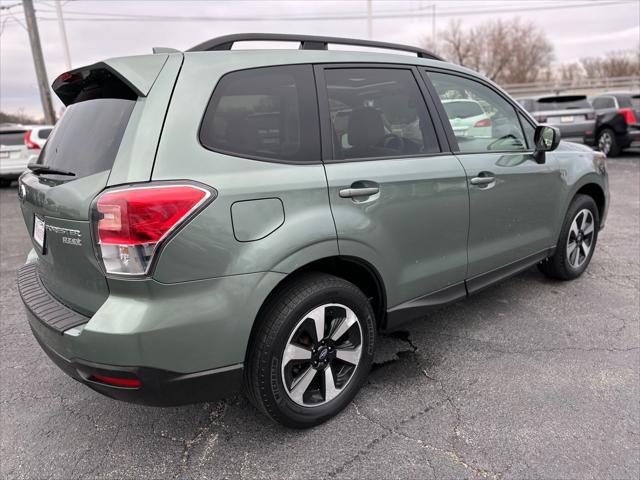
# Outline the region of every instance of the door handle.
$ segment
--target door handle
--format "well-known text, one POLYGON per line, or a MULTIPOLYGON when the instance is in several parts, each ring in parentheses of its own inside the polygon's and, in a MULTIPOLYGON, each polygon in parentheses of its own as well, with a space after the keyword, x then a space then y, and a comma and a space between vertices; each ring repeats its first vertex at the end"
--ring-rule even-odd
POLYGON ((475 177, 470 180, 471 185, 487 185, 495 181, 495 177, 475 177))
POLYGON ((358 188, 351 188, 341 189, 339 192, 339 196, 342 198, 350 198, 364 196, 370 196, 379 193, 379 187, 360 187, 358 188))

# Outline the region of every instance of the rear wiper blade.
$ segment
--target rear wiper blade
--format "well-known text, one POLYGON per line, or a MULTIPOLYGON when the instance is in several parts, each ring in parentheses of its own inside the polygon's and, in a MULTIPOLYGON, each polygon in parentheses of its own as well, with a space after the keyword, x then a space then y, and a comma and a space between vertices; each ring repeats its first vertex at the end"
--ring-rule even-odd
POLYGON ((26 166, 30 170, 35 174, 41 173, 45 173, 59 175, 72 176, 76 176, 76 174, 72 172, 51 167, 35 163, 31 163, 26 166))

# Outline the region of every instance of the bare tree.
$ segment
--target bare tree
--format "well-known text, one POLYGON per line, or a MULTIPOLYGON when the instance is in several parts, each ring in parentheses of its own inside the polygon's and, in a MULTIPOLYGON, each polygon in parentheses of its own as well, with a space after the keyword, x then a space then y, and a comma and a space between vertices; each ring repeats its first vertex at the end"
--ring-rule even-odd
POLYGON ((631 76, 636 76, 640 75, 640 52, 630 52, 610 52, 603 58, 595 58, 591 57, 581 59, 581 64, 585 71, 588 78, 622 77, 631 76))
POLYGON ((23 109, 19 109, 16 113, 11 113, 0 111, 0 123, 14 123, 27 125, 32 124, 40 124, 44 123, 44 119, 37 119, 24 113, 23 109))
POLYGON ((463 66, 479 71, 498 83, 523 83, 536 80, 540 70, 548 68, 553 58, 553 47, 541 30, 532 23, 523 23, 517 18, 509 21, 495 20, 483 23, 473 28, 465 28, 460 20, 452 20, 441 34, 435 49, 448 59, 463 66))

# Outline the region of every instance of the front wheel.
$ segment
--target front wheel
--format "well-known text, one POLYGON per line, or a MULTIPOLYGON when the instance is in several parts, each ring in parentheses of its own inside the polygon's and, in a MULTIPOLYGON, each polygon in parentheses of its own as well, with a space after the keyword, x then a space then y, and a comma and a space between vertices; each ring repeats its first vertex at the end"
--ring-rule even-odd
POLYGON ((366 379, 373 359, 375 336, 375 321, 373 311, 367 298, 356 286, 343 279, 322 273, 312 273, 292 279, 284 285, 263 309, 249 347, 245 371, 245 390, 250 401, 271 418, 287 426, 298 428, 310 427, 323 422, 340 412, 354 397, 366 379))
POLYGON ((564 280, 569 280, 579 277, 586 269, 590 262, 596 245, 599 226, 599 212, 596 204, 592 197, 586 195, 578 194, 573 200, 567 212, 554 255, 539 264, 540 270, 549 277, 564 280))

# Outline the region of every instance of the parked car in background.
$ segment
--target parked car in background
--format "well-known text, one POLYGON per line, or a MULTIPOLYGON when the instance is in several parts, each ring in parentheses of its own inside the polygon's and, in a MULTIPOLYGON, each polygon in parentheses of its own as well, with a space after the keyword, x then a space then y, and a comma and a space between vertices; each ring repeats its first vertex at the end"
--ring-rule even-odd
POLYGON ((640 140, 640 94, 613 92, 603 94, 590 98, 597 115, 595 139, 589 144, 595 146, 608 156, 617 156, 625 149, 630 147, 632 143, 640 140))
MULTIPOLYGON (((213 400, 242 389, 261 412, 290 427, 309 427, 325 421, 347 406, 367 380, 379 332, 395 330, 405 322, 425 317, 433 307, 464 298, 535 264, 549 277, 565 280, 577 279, 589 265, 607 215, 609 197, 605 155, 583 145, 562 142, 557 128, 538 124, 511 97, 486 78, 421 49, 378 42, 294 35, 248 34, 214 38, 185 52, 161 50, 152 55, 110 59, 60 75, 52 88, 67 108, 35 164, 20 177, 18 192, 22 214, 33 247, 18 274, 18 286, 33 334, 53 361, 76 380, 112 398, 153 405, 168 405, 213 400), (475 129, 456 132, 443 102, 455 99, 478 101, 490 116, 492 128, 477 135, 475 129), (300 49, 236 51, 233 43, 273 39, 300 43, 300 49), (327 50, 327 43, 410 51, 414 56, 374 52, 327 50)), ((472 102, 462 102, 462 111, 477 110, 472 102)))
POLYGON ((491 125, 491 120, 478 101, 470 99, 463 99, 459 98, 457 99, 443 100, 442 103, 454 133, 458 136, 491 137, 492 130, 491 125))
POLYGON ((593 144, 596 119, 595 110, 584 95, 567 95, 557 96, 549 96, 522 98, 516 99, 525 109, 531 113, 538 122, 554 126, 560 129, 563 140, 573 140, 593 144))
POLYGON ((39 125, 29 126, 4 124, 6 125, 0 126, 0 186, 6 186, 10 185, 12 181, 18 178, 20 174, 26 170, 29 163, 36 161, 39 154, 54 126, 46 125, 39 125))

